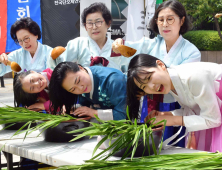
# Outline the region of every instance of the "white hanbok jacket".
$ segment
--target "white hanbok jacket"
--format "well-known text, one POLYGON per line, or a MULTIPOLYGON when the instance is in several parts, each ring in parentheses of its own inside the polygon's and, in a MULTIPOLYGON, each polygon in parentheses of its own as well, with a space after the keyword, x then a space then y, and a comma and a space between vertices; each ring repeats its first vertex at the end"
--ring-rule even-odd
POLYGON ((219 90, 220 86, 220 82, 222 74, 222 66, 218 64, 214 63, 194 62, 168 68, 168 71, 177 94, 170 92, 179 103, 181 105, 181 109, 176 110, 172 112, 175 116, 184 116, 184 123, 186 128, 188 132, 193 131, 197 131, 217 127, 221 125, 221 114, 220 109, 221 105, 221 101, 216 94, 219 90))

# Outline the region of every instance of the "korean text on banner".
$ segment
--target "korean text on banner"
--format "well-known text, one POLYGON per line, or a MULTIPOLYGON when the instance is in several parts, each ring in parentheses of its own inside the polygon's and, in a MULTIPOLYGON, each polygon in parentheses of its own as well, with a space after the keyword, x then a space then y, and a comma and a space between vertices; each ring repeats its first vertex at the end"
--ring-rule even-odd
MULTIPOLYGON (((13 4, 10 0, 8 0, 7 5, 7 18, 8 16, 7 23, 7 37, 6 52, 10 52, 22 47, 18 46, 20 45, 15 44, 10 35, 10 29, 14 22, 19 19, 25 17, 29 17, 36 22, 40 27, 41 30, 41 13, 40 4, 40 0, 13 0, 13 4)), ((42 42, 42 40, 39 41, 42 42)))
POLYGON ((6 45, 7 33, 7 0, 1 0, 0 3, 0 54, 4 52, 5 52, 6 45))

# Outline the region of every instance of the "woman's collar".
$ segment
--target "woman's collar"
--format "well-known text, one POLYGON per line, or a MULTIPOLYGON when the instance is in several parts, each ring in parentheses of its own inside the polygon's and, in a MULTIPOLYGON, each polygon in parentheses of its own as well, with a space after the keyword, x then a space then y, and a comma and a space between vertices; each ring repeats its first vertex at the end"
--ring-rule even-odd
POLYGON ((92 88, 90 92, 90 99, 92 100, 94 89, 94 82, 93 75, 91 71, 88 67, 84 67, 87 71, 91 79, 92 84, 92 88))

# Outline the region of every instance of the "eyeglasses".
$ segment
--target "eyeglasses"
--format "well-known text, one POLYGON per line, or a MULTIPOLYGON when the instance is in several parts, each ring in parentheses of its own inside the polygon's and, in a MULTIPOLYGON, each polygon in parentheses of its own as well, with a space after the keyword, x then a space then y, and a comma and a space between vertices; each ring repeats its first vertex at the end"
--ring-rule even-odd
POLYGON ((18 40, 18 42, 21 46, 22 45, 24 41, 26 43, 30 42, 30 37, 26 37, 28 38, 24 38, 23 40, 18 40))
MULTIPOLYGON (((168 16, 166 19, 166 22, 170 25, 172 25, 175 21, 175 17, 173 16, 168 16)), ((165 20, 163 17, 158 17, 156 20, 156 24, 159 25, 163 25, 164 24, 164 20, 165 20)), ((178 16, 178 18, 179 18, 179 17, 178 16)))
POLYGON ((89 22, 85 24, 88 29, 89 27, 89 29, 93 27, 93 25, 94 23, 96 27, 101 27, 101 26, 104 21, 105 20, 101 21, 96 21, 95 23, 89 22))

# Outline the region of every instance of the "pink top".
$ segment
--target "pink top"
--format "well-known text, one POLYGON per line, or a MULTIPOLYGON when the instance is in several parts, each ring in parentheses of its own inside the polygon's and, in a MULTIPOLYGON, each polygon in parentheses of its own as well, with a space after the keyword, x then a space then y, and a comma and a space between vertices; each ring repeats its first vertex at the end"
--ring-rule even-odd
MULTIPOLYGON (((44 89, 43 92, 42 90, 39 94, 39 97, 41 97, 45 99, 46 101, 44 104, 45 110, 48 111, 49 111, 50 106, 50 102, 48 94, 44 89)), ((51 78, 51 76, 53 71, 49 68, 46 69, 41 72, 43 72, 47 73, 47 76, 49 82, 51 78)))

